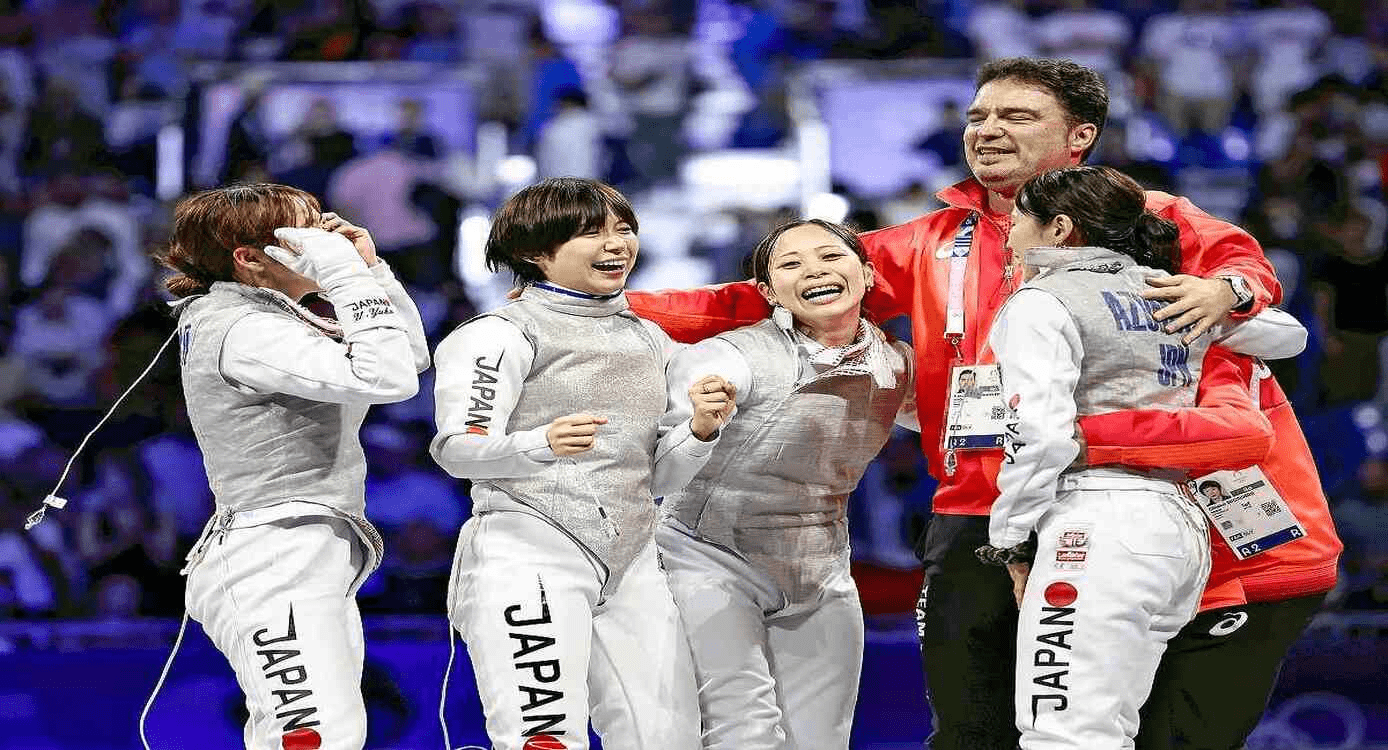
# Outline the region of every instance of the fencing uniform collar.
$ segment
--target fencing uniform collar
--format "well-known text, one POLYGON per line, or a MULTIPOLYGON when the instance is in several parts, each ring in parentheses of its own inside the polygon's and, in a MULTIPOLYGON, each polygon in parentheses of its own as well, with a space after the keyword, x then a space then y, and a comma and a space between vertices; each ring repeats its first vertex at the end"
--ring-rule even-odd
POLYGON ((1024 261, 1026 265, 1042 270, 1061 268, 1074 268, 1106 273, 1116 273, 1123 269, 1138 264, 1131 256, 1106 248, 1085 246, 1087 247, 1036 247, 1025 250, 1024 261))
POLYGON ((339 323, 333 318, 321 316, 278 290, 262 287, 251 286, 237 282, 217 281, 212 284, 207 294, 194 295, 169 302, 170 306, 176 315, 181 315, 194 300, 214 294, 228 294, 237 295, 275 307, 335 338, 341 339, 343 331, 339 323))
POLYGON ((609 295, 594 295, 569 289, 547 282, 537 282, 524 286, 519 299, 532 301, 548 308, 570 314, 591 317, 603 317, 628 311, 629 306, 623 290, 609 295))
POLYGON ((794 343, 803 363, 810 367, 806 374, 811 376, 833 370, 846 374, 869 374, 878 387, 889 388, 895 386, 896 378, 887 356, 887 346, 883 334, 864 319, 860 318, 858 332, 853 342, 842 346, 828 347, 796 329, 792 315, 784 307, 776 306, 773 310, 772 319, 777 325, 794 343))

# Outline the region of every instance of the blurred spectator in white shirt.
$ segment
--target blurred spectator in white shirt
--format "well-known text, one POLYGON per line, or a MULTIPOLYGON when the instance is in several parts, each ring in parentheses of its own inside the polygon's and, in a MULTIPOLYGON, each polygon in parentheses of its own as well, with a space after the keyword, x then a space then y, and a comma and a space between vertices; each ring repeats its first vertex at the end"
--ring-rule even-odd
POLYGON ((48 5, 36 14, 36 50, 38 63, 49 84, 62 81, 74 90, 83 109, 99 116, 105 113, 111 98, 109 75, 111 65, 120 51, 119 43, 102 28, 96 3, 82 2, 59 2, 48 5))
POLYGON ((107 304, 113 316, 120 316, 130 311, 140 288, 152 271, 152 265, 143 248, 136 208, 130 201, 123 182, 110 174, 83 178, 73 174, 60 174, 51 179, 23 225, 23 252, 20 268, 20 280, 28 288, 38 288, 49 277, 55 257, 65 250, 72 249, 76 252, 102 252, 102 265, 112 269, 114 275, 101 301, 107 304), (72 247, 73 241, 90 239, 83 230, 94 230, 110 241, 107 247, 72 247))
POLYGON ((1142 56, 1155 66, 1159 88, 1159 108, 1171 127, 1183 135, 1193 128, 1217 135, 1227 126, 1237 93, 1235 75, 1231 57, 1240 51, 1242 37, 1241 30, 1234 16, 1226 12, 1227 0, 1182 0, 1179 11, 1153 17, 1145 27, 1140 44, 1142 56))
POLYGON ((560 91, 557 97, 559 104, 558 112, 541 130, 535 153, 540 178, 563 177, 603 178, 603 134, 598 117, 589 110, 587 97, 581 90, 570 87, 560 91))
POLYGON ((1329 17, 1307 0, 1282 0, 1275 5, 1248 13, 1248 25, 1257 55, 1250 86, 1254 107, 1260 114, 1274 112, 1283 108, 1292 94, 1311 85, 1319 78, 1320 70, 1315 61, 1317 54, 1330 36, 1331 26, 1329 17))
POLYGON ((54 280, 41 291, 36 300, 20 308, 17 314, 11 351, 25 362, 25 380, 29 391, 46 405, 60 408, 88 406, 94 403, 95 377, 105 361, 104 337, 115 321, 105 303, 80 293, 62 281, 62 256, 55 265, 54 280))
POLYGON ((1035 31, 1045 56, 1072 60, 1109 76, 1122 71, 1124 53, 1132 38, 1132 26, 1128 18, 1119 12, 1094 7, 1092 0, 1066 0, 1063 7, 1038 19, 1035 31))
POLYGON ((978 58, 983 61, 1009 57, 1037 57, 1039 52, 1035 26, 1025 9, 1025 0, 986 0, 977 4, 968 21, 967 34, 973 44, 978 58))
POLYGON ((631 9, 625 20, 630 30, 612 49, 612 75, 621 90, 621 109, 631 116, 633 124, 628 146, 628 155, 637 172, 640 186, 648 186, 672 180, 676 174, 679 158, 685 147, 682 135, 682 125, 688 107, 691 82, 691 41, 675 27, 671 9, 661 4, 653 3, 645 8, 631 9))

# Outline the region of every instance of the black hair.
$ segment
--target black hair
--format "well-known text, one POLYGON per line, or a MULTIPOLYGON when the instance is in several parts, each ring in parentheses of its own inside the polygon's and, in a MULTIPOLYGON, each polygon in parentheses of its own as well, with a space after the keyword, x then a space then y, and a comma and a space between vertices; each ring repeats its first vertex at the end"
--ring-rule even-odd
POLYGON ((1053 170, 1031 177, 1018 192, 1015 203, 1017 210, 1045 224, 1062 213, 1070 218, 1079 237, 1071 239, 1067 244, 1088 244, 1127 254, 1142 265, 1176 274, 1180 266, 1179 230, 1176 224, 1146 211, 1146 192, 1134 180, 1113 168, 1100 166, 1077 166, 1053 170))
POLYGON ((633 208, 623 194, 607 184, 592 179, 564 177, 548 179, 523 189, 506 201, 496 212, 485 247, 485 261, 489 270, 498 271, 503 267, 510 269, 519 281, 527 283, 541 281, 545 278, 533 259, 551 257, 560 245, 581 234, 605 226, 609 212, 630 226, 634 234, 639 229, 633 208))
POLYGON ((975 91, 993 80, 1013 80, 1039 87, 1047 91, 1058 101, 1065 113, 1067 124, 1070 128, 1086 123, 1097 126, 1094 141, 1081 156, 1081 162, 1088 158, 1103 131, 1108 114, 1109 96, 1105 80, 1094 70, 1069 60, 1017 57, 994 60, 983 65, 976 74, 975 91))
POLYGON ((820 219, 801 219, 787 222, 780 225, 767 234, 754 248, 749 258, 751 274, 756 281, 770 285, 770 263, 772 254, 778 240, 786 231, 805 225, 815 225, 825 230, 836 237, 864 263, 868 261, 866 250, 855 231, 846 226, 820 219))

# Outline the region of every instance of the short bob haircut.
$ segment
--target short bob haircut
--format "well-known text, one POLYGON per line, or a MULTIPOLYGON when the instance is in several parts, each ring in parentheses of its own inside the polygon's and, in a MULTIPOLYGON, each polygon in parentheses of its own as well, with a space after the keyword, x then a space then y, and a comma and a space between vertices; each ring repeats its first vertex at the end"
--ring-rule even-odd
POLYGON ((276 242, 273 232, 276 228, 301 226, 307 210, 315 227, 322 207, 311 193, 290 186, 267 183, 252 183, 226 186, 202 192, 183 199, 176 207, 169 246, 154 257, 160 264, 177 272, 165 281, 166 288, 177 298, 206 293, 214 281, 235 281, 233 252, 238 246, 261 248, 276 242))
POLYGON ((820 219, 802 219, 787 222, 775 228, 760 241, 753 250, 748 261, 751 274, 756 281, 770 285, 770 264, 772 255, 779 238, 787 231, 801 226, 810 225, 818 226, 836 237, 864 263, 868 262, 867 253, 859 237, 853 230, 846 226, 820 219))
POLYGON ((533 260, 542 257, 551 257, 560 245, 581 234, 604 227, 609 212, 630 226, 633 232, 640 231, 634 211, 626 198, 616 189, 597 180, 566 177, 548 179, 523 189, 510 198, 497 210, 485 248, 486 265, 493 273, 507 267, 522 284, 542 281, 546 278, 533 260))

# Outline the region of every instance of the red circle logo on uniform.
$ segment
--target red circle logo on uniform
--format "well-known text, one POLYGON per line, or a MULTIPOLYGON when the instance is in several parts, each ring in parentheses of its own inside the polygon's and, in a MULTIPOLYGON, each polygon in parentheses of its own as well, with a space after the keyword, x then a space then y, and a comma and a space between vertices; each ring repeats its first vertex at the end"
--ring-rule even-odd
POLYGON ((551 735, 544 734, 542 735, 536 735, 527 740, 521 750, 566 750, 565 745, 557 738, 551 735))
POLYGON ((1048 585, 1044 591, 1044 600, 1053 607, 1067 607, 1077 599, 1078 591, 1072 584, 1062 581, 1057 581, 1048 585))
POLYGON ((321 736, 312 728, 299 728, 283 735, 282 740, 282 750, 316 750, 322 746, 321 736))

